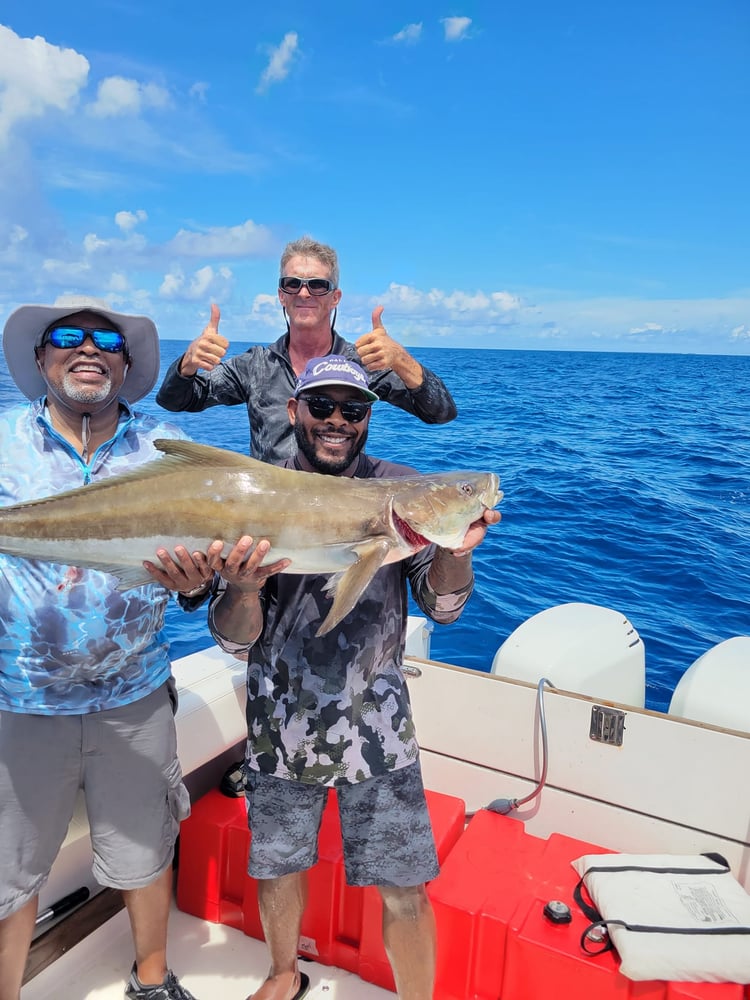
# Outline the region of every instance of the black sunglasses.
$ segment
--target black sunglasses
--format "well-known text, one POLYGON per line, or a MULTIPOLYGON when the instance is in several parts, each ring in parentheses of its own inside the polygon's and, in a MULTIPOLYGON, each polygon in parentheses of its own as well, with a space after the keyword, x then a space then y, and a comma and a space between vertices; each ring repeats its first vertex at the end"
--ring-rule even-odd
POLYGON ((303 278, 291 276, 281 277, 279 281, 279 289, 290 294, 298 294, 301 290, 303 286, 307 287, 309 294, 316 296, 322 296, 334 290, 336 286, 332 281, 324 278, 303 278))
POLYGON ((126 341, 124 336, 117 331, 111 330, 90 329, 70 326, 59 326, 46 331, 39 346, 43 347, 49 344, 58 349, 73 349, 81 346, 86 338, 90 337, 97 349, 109 353, 118 353, 126 351, 126 341))
POLYGON ((315 395, 297 397, 306 403, 312 417, 317 420, 324 420, 330 418, 338 407, 344 420, 351 423, 358 423, 364 420, 372 404, 369 402, 352 400, 341 402, 336 401, 326 396, 315 395))

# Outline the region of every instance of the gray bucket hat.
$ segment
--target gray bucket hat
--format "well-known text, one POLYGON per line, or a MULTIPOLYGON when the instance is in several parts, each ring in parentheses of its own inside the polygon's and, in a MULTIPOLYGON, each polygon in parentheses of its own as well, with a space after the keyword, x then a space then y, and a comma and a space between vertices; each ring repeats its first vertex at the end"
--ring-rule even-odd
POLYGON ((130 358, 129 368, 119 394, 131 404, 147 395, 156 383, 160 368, 159 338, 155 324, 146 316, 124 314, 113 311, 107 302, 93 297, 80 295, 64 295, 57 298, 54 305, 26 305, 18 307, 9 317, 3 330, 3 350, 9 371, 16 385, 31 400, 45 394, 47 386, 37 366, 34 350, 43 332, 59 319, 83 311, 95 312, 109 319, 125 337, 130 358))

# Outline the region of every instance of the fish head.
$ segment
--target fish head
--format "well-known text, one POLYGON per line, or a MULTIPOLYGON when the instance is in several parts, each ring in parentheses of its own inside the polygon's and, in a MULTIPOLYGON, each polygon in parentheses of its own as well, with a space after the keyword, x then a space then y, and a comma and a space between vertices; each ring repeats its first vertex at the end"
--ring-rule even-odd
POLYGON ((445 548, 459 548, 470 524, 481 518, 485 510, 494 508, 504 496, 499 489, 499 477, 493 473, 456 472, 436 475, 426 475, 417 480, 409 480, 402 490, 396 490, 393 497, 392 512, 396 529, 410 543, 416 547, 421 547, 430 542, 445 548))

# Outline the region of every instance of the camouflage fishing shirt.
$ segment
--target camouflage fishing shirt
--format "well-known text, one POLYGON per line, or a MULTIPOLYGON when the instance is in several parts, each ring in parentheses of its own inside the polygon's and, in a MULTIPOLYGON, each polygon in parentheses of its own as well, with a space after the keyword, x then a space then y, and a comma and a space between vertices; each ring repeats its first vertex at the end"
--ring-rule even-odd
MULTIPOLYGON (((0 710, 44 715, 80 714, 127 705, 155 691, 171 676, 168 644, 162 630, 169 592, 157 583, 119 592, 112 577, 99 571, 0 555, 0 710)), ((129 470, 160 455, 151 442, 158 437, 186 439, 184 433, 171 424, 132 411, 121 399, 121 419, 114 437, 98 448, 88 463, 49 423, 43 399, 6 410, 0 416, 0 507, 59 493, 129 470)))
MULTIPOLYGON (((264 629, 255 644, 240 645, 224 639, 213 624, 213 601, 209 613, 209 626, 218 644, 241 659, 248 655, 247 693, 248 759, 250 768, 278 777, 333 786, 354 783, 409 765, 419 756, 406 683, 401 669, 408 613, 407 582, 420 609, 438 623, 447 624, 459 618, 473 585, 449 595, 436 595, 427 584, 427 573, 435 551, 432 545, 413 556, 380 569, 351 613, 329 633, 317 639, 314 634, 331 606, 331 599, 325 592, 328 576, 281 574, 271 577, 263 589, 264 629)), ((413 476, 414 469, 361 456, 356 478, 413 476)), ((282 464, 294 468, 292 459, 282 464)))
MULTIPOLYGON (((250 455, 265 461, 279 462, 291 457, 297 450, 286 407, 288 399, 294 395, 296 378, 288 353, 288 333, 272 345, 252 347, 243 353, 225 360, 210 372, 201 371, 191 377, 183 377, 177 372, 181 357, 169 367, 156 398, 159 404, 169 411, 200 411, 215 405, 246 405, 251 430, 250 455)), ((369 386, 381 399, 417 416, 426 423, 447 423, 456 417, 456 408, 450 393, 440 378, 423 366, 424 381, 419 389, 410 390, 390 368, 369 376, 369 386)), ((354 345, 334 333, 330 352, 361 363, 354 345)))

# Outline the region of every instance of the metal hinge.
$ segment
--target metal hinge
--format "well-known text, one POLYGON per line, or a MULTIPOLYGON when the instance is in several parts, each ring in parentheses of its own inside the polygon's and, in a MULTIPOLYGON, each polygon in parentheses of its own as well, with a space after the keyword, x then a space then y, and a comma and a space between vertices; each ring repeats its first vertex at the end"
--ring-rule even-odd
POLYGON ((622 746, 624 730, 625 712, 621 710, 597 705, 592 708, 590 730, 589 736, 592 740, 616 746, 622 746))

